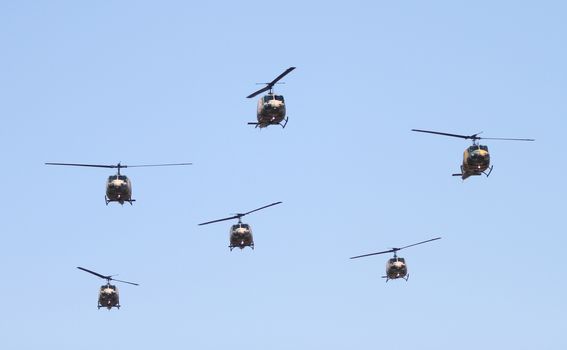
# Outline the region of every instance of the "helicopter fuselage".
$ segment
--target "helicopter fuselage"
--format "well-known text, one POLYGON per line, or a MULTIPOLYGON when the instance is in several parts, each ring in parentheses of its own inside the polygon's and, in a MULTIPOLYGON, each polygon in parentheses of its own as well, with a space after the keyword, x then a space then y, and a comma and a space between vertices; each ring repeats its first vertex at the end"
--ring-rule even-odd
POLYGON ((471 176, 477 176, 483 174, 489 175, 485 172, 490 166, 490 155, 487 146, 474 144, 466 149, 463 154, 463 162, 461 168, 461 174, 455 174, 461 176, 463 180, 471 176))
POLYGON ((118 289, 113 285, 108 284, 100 287, 98 303, 98 308, 105 307, 109 310, 113 307, 120 308, 119 301, 119 296, 118 289))
POLYGON ((246 247, 250 247, 254 250, 254 244, 252 232, 251 227, 247 224, 239 223, 232 226, 230 230, 230 244, 229 246, 230 250, 237 248, 243 249, 246 247))
POLYGON ((286 117, 286 108, 284 99, 282 95, 269 94, 264 96, 258 100, 257 111, 257 123, 255 123, 257 127, 264 128, 270 125, 281 125, 283 128, 287 122, 286 117), (285 119, 286 123, 281 124, 285 119))
POLYGON ((406 278, 407 274, 407 266, 404 258, 395 257, 388 260, 386 264, 386 276, 384 276, 387 280, 391 279, 406 278))
POLYGON ((105 200, 107 205, 110 202, 117 202, 123 205, 125 201, 132 204, 132 186, 130 181, 128 177, 124 175, 113 175, 108 178, 106 185, 106 195, 105 200))

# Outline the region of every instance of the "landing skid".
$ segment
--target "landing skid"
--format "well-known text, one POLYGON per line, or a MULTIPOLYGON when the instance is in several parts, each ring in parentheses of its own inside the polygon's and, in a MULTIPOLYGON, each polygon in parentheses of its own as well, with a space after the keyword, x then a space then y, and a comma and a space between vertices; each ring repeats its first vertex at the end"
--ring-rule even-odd
POLYGON ((271 122, 269 123, 250 122, 246 123, 249 125, 255 125, 255 128, 259 128, 258 127, 262 128, 266 127, 270 125, 280 125, 284 130, 288 122, 289 117, 287 117, 282 121, 284 121, 283 125, 282 122, 276 123, 271 122))
POLYGON ((132 206, 133 204, 133 202, 137 200, 133 199, 121 201, 119 200, 112 200, 105 196, 105 202, 108 207, 109 202, 110 203, 113 202, 117 202, 121 204, 122 206, 124 203, 125 202, 129 202, 132 206))
POLYGON ((493 165, 488 168, 488 172, 485 171, 481 172, 466 172, 462 171, 464 170, 462 166, 461 167, 461 173, 456 173, 451 175, 454 176, 460 176, 464 180, 469 177, 472 176, 479 176, 482 174, 486 175, 486 177, 489 177, 493 169, 493 165))
MULTIPOLYGON (((409 274, 408 274, 404 277, 398 277, 393 279, 396 279, 401 278, 405 280, 407 282, 409 278, 409 274)), ((391 279, 387 276, 381 276, 381 278, 385 278, 386 279, 386 283, 391 279)))
POLYGON ((246 247, 250 247, 253 251, 254 249, 254 244, 250 244, 252 245, 243 245, 245 246, 239 245, 234 246, 230 245, 229 248, 231 252, 234 248, 240 248, 242 250, 246 247))

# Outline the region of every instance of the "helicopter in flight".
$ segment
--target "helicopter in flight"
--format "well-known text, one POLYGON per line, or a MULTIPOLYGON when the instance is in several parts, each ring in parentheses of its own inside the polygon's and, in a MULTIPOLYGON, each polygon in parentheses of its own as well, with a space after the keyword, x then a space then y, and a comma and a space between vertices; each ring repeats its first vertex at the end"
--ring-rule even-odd
POLYGON ((230 217, 215 220, 202 223, 199 224, 199 226, 206 225, 213 223, 234 219, 238 219, 238 223, 231 226, 230 233, 230 246, 229 244, 230 251, 237 247, 242 250, 246 247, 250 247, 254 250, 254 244, 252 232, 250 225, 241 222, 242 217, 257 211, 282 203, 283 202, 279 201, 250 211, 245 213, 237 213, 230 217))
POLYGON ((82 267, 76 267, 81 270, 89 273, 101 278, 107 280, 107 284, 100 287, 97 307, 99 308, 104 307, 111 311, 112 307, 120 308, 119 299, 119 292, 116 286, 110 284, 110 281, 115 281, 129 284, 139 286, 139 284, 131 282, 115 279, 110 276, 105 276, 96 272, 87 269, 82 267))
POLYGON ((132 184, 130 180, 127 176, 121 174, 121 168, 148 167, 172 166, 191 165, 192 163, 159 164, 141 165, 123 165, 119 163, 115 165, 78 164, 74 163, 44 163, 47 165, 73 166, 105 168, 117 169, 117 173, 108 177, 106 184, 106 189, 105 202, 107 206, 111 202, 117 202, 123 205, 125 201, 132 205, 135 199, 132 199, 132 184))
POLYGON ((249 122, 248 125, 255 125, 255 127, 265 128, 270 125, 280 125, 283 129, 287 125, 288 119, 286 116, 286 108, 284 98, 282 95, 273 94, 273 86, 280 80, 296 68, 297 67, 290 67, 272 81, 268 83, 267 82, 265 87, 247 96, 247 98, 252 98, 266 91, 270 91, 258 100, 257 109, 257 122, 249 122))
POLYGON ((463 156, 463 162, 461 166, 461 173, 451 174, 454 176, 460 176, 464 180, 471 176, 478 176, 482 174, 486 175, 488 177, 492 171, 493 166, 490 166, 490 155, 487 146, 478 144, 478 140, 484 139, 493 140, 522 141, 535 141, 534 139, 516 138, 493 138, 479 137, 480 132, 472 135, 462 135, 425 130, 415 129, 411 131, 434 134, 472 140, 472 145, 465 149, 463 156))
POLYGON ((349 259, 354 259, 364 257, 381 254, 392 253, 393 251, 394 256, 387 261, 386 266, 386 275, 381 278, 386 278, 386 282, 391 279, 395 279, 402 278, 407 281, 409 278, 409 276, 405 259, 397 256, 397 251, 410 247, 433 241, 441 239, 441 237, 431 239, 427 240, 413 244, 398 248, 394 248, 384 251, 367 254, 352 257, 349 259))

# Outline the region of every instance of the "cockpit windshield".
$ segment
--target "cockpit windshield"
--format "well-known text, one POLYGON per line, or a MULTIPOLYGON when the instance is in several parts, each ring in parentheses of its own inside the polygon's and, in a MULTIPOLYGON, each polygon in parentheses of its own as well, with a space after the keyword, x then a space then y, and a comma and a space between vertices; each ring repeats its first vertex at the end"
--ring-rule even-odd
POLYGON ((483 150, 488 152, 488 147, 484 145, 473 145, 468 148, 469 153, 470 152, 473 152, 477 150, 483 150))
POLYGON ((269 103, 269 101, 270 101, 273 99, 273 95, 267 95, 263 97, 263 102, 265 103, 269 103))
POLYGON ((284 97, 281 95, 276 95, 274 96, 276 100, 283 102, 284 102, 284 97))
POLYGON ((108 177, 108 182, 113 182, 111 181, 118 180, 127 181, 127 176, 123 175, 112 175, 108 177))

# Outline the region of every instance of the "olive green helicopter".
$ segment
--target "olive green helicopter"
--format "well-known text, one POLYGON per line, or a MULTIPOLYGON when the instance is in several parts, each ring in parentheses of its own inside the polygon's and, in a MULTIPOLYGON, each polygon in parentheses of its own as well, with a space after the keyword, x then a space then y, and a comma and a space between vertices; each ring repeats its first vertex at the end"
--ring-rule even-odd
POLYGON ((198 224, 199 226, 206 225, 213 223, 234 219, 238 219, 238 223, 231 226, 230 231, 230 235, 229 239, 230 243, 229 247, 231 252, 236 247, 241 249, 241 250, 247 247, 254 249, 254 243, 251 226, 242 222, 241 219, 242 217, 257 211, 282 203, 283 202, 279 201, 244 213, 237 213, 230 217, 214 220, 198 224))
POLYGON ((478 140, 484 139, 491 140, 522 141, 535 141, 534 139, 516 138, 493 138, 479 137, 480 132, 472 135, 463 135, 416 129, 412 129, 412 131, 446 136, 472 140, 472 145, 465 149, 463 156, 463 161, 461 167, 461 172, 459 173, 452 174, 452 176, 460 176, 464 180, 471 176, 478 176, 482 174, 486 175, 488 177, 491 173, 493 168, 490 164, 490 154, 487 146, 478 144, 478 140))
POLYGON ((397 251, 414 246, 437 240, 441 239, 441 237, 431 239, 398 248, 392 248, 388 250, 367 254, 352 257, 349 259, 354 259, 376 255, 390 253, 394 252, 394 256, 387 261, 386 266, 386 275, 381 278, 385 278, 387 283, 391 279, 397 279, 402 278, 407 281, 409 277, 407 266, 404 258, 396 256, 397 251))
POLYGON ((287 125, 288 119, 286 116, 286 109, 284 97, 273 93, 273 86, 278 83, 278 81, 295 69, 297 67, 290 67, 272 81, 268 83, 264 83, 265 87, 247 96, 247 98, 252 98, 266 91, 270 91, 258 100, 257 107, 257 122, 249 122, 248 125, 255 125, 255 127, 264 128, 270 125, 280 125, 283 129, 287 125))
POLYGON ((143 165, 123 165, 119 163, 115 165, 79 164, 75 163, 44 163, 47 165, 72 166, 87 167, 106 168, 117 169, 117 173, 108 177, 106 184, 106 189, 105 202, 107 206, 111 202, 117 202, 123 205, 125 201, 131 204, 136 200, 132 198, 132 184, 129 178, 125 175, 121 175, 121 168, 148 167, 174 166, 189 165, 193 163, 155 164, 143 165))
POLYGON ((98 304, 97 305, 98 309, 105 306, 109 311, 114 307, 120 310, 119 295, 119 291, 115 285, 110 284, 110 281, 115 281, 132 285, 139 286, 139 284, 131 282, 115 279, 111 276, 106 276, 82 267, 76 267, 81 270, 107 280, 106 285, 102 285, 99 290, 98 304))

